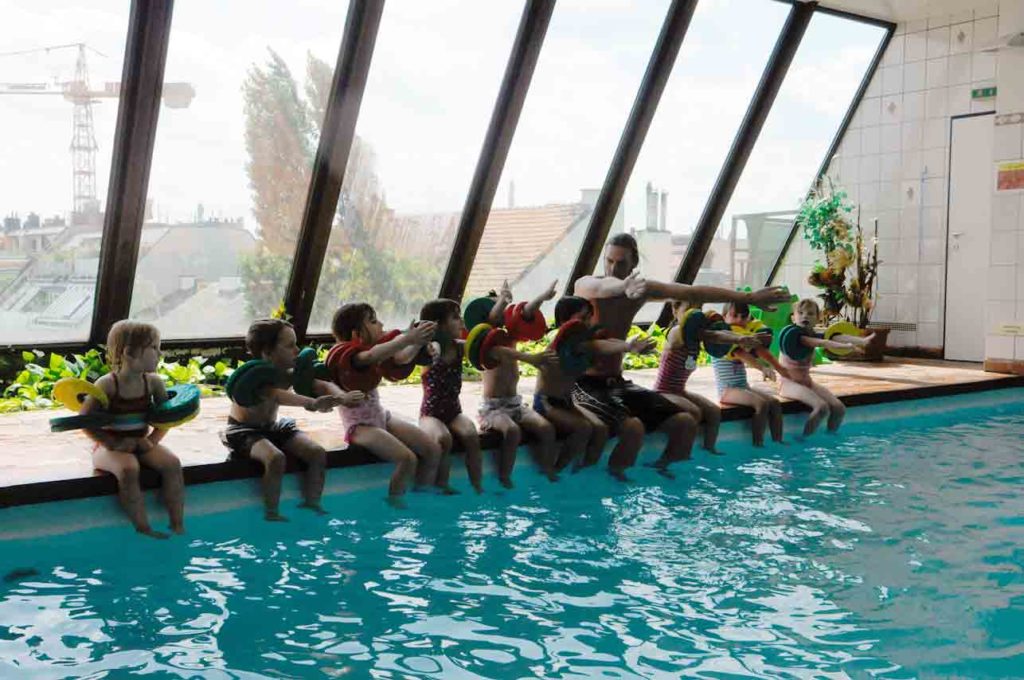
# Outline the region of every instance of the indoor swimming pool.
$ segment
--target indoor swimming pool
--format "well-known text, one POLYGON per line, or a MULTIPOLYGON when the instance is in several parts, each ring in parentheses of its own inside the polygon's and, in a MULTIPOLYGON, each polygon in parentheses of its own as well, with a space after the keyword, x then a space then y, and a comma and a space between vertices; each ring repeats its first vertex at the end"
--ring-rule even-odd
POLYGON ((699 450, 671 481, 639 467, 625 486, 596 468, 565 476, 553 486, 520 457, 514 490, 504 492, 490 476, 486 493, 478 498, 460 478, 460 496, 412 495, 404 512, 383 503, 387 471, 376 466, 330 471, 329 517, 300 511, 293 497, 281 506, 290 523, 264 523, 252 481, 189 487, 188 534, 163 542, 136 536, 118 515, 112 497, 10 509, 0 515, 0 678, 122 677, 130 673, 180 678, 434 677, 438 678, 917 677, 1008 677, 1024 670, 1024 518, 1018 498, 1024 478, 1020 434, 1024 428, 1024 389, 1003 391, 853 409, 841 434, 754 450, 741 423, 727 425, 720 457, 699 450))

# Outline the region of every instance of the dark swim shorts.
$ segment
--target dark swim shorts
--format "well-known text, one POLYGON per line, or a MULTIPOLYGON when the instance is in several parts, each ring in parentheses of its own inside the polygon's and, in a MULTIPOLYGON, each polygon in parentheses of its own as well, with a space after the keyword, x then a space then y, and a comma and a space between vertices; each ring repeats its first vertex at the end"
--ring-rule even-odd
POLYGON ((592 412, 615 433, 623 421, 630 416, 639 418, 648 432, 657 430, 665 420, 681 412, 681 408, 661 394, 638 385, 621 377, 609 377, 584 375, 580 377, 574 389, 573 396, 576 404, 592 412))

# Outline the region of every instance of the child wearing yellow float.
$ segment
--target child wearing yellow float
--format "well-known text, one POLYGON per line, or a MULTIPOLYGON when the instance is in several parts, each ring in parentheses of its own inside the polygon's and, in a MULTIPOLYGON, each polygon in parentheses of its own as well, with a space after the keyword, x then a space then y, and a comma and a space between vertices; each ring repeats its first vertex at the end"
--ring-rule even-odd
POLYGON ((820 318, 821 312, 817 303, 811 299, 802 299, 794 306, 791 316, 792 325, 785 327, 780 335, 780 363, 787 373, 781 377, 780 396, 805 403, 811 410, 803 431, 804 438, 813 433, 824 418, 828 419, 828 432, 837 432, 845 415, 845 405, 825 387, 813 381, 810 374, 815 347, 842 352, 847 351, 860 351, 875 338, 873 334, 863 337, 842 335, 835 339, 828 340, 815 333, 814 329, 820 318))
MULTIPOLYGON (((160 442, 167 431, 143 425, 133 429, 91 429, 85 431, 96 443, 91 454, 95 469, 111 473, 117 478, 119 501, 137 532, 158 538, 166 538, 167 534, 151 529, 147 516, 139 476, 141 467, 149 467, 159 472, 162 478, 162 497, 170 517, 170 529, 177 534, 183 533, 184 489, 181 461, 160 442)), ((160 356, 160 332, 150 324, 122 320, 112 326, 107 339, 108 360, 112 371, 97 380, 96 385, 108 397, 106 407, 94 396, 86 397, 80 413, 84 415, 104 410, 113 415, 146 414, 153 405, 165 402, 168 397, 163 381, 156 371, 160 356)))
MULTIPOLYGON (((687 449, 691 448, 696 435, 696 424, 704 424, 704 436, 703 447, 710 452, 719 453, 716 447, 721 418, 721 410, 718 405, 707 398, 686 389, 688 379, 696 369, 696 354, 700 345, 691 346, 684 335, 684 328, 689 311, 700 311, 700 301, 673 301, 672 308, 677 322, 668 333, 665 343, 654 388, 692 417, 694 424, 689 434, 690 444, 687 449)), ((699 333, 699 341, 735 344, 746 347, 753 347, 759 342, 756 338, 741 335, 725 330, 704 330, 699 333)))
MULTIPOLYGON (((749 406, 754 412, 751 423, 754 446, 763 446, 765 431, 769 426, 773 441, 781 442, 783 438, 783 422, 781 402, 772 395, 752 389, 747 380, 747 366, 761 370, 767 380, 775 380, 775 373, 771 365, 756 356, 752 351, 737 347, 730 356, 713 358, 712 363, 715 374, 720 403, 728 405, 749 406)), ((723 312, 723 319, 732 327, 747 328, 751 321, 748 304, 742 303, 726 303, 723 312)))

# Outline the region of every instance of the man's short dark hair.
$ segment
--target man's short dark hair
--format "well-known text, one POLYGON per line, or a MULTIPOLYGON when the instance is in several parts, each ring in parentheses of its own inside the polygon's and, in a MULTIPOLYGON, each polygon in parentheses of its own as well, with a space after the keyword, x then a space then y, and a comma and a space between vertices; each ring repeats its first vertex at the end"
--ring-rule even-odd
POLYGON ((634 267, 638 265, 640 261, 637 240, 630 234, 624 232, 615 235, 608 241, 607 245, 627 248, 630 252, 633 259, 633 263, 634 267))
POLYGON ((246 334, 246 347, 250 354, 257 358, 262 357, 263 353, 271 351, 277 344, 280 334, 284 328, 293 328, 292 324, 282 319, 276 318, 269 318, 253 321, 246 334))
POLYGON ((581 311, 586 310, 593 312, 593 307, 590 301, 585 298, 578 296, 564 296, 557 301, 554 312, 555 318, 555 325, 560 326, 567 322, 575 315, 581 311))

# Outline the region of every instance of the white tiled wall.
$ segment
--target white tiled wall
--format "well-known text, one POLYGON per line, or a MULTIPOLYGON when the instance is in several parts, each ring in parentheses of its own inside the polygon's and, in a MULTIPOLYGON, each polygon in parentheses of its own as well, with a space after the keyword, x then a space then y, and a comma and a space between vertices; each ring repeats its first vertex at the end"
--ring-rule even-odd
MULTIPOLYGON (((893 346, 942 347, 950 123, 950 116, 997 110, 997 99, 971 100, 971 89, 997 86, 1000 80, 1024 75, 996 71, 1000 54, 979 51, 994 42, 999 32, 999 4, 993 1, 959 13, 899 24, 827 173, 860 206, 862 223, 869 232, 873 219, 878 218, 879 267, 875 321, 916 323, 915 332, 893 332, 889 338, 893 346)), ((989 303, 992 324, 1024 319, 1024 193, 994 195, 991 262, 997 282, 989 288, 998 291, 989 303)), ((780 280, 802 296, 817 293, 805 281, 815 258, 802 241, 793 243, 780 280)), ((1024 157, 1021 123, 996 126, 994 160, 1024 157)), ((1024 360, 1024 338, 996 338, 990 325, 986 332, 993 351, 1011 351, 1024 360)))

